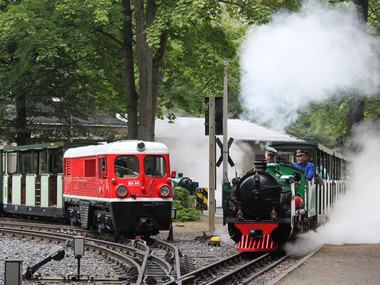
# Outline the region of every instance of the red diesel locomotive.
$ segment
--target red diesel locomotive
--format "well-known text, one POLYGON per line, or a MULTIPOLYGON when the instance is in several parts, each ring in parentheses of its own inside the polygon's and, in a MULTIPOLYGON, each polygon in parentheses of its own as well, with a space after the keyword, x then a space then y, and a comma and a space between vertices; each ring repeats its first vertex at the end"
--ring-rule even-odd
POLYGON ((2 156, 7 167, 4 172, 2 182, 2 207, 5 213, 15 213, 23 215, 63 218, 72 224, 80 225, 84 228, 94 228, 101 232, 105 231, 114 232, 121 235, 133 237, 137 235, 147 236, 156 234, 161 230, 168 230, 170 226, 172 207, 172 197, 171 180, 168 148, 161 143, 137 141, 120 141, 112 143, 75 147, 61 143, 15 147, 4 148, 2 156))

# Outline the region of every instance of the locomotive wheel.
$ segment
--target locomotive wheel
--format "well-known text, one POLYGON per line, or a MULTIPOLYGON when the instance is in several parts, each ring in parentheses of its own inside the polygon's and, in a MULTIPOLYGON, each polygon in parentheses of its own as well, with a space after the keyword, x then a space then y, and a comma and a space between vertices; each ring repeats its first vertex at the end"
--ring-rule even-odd
POLYGON ((241 234, 240 230, 235 227, 235 224, 231 223, 228 223, 228 231, 231 239, 237 243, 241 240, 241 238, 242 234, 241 234))

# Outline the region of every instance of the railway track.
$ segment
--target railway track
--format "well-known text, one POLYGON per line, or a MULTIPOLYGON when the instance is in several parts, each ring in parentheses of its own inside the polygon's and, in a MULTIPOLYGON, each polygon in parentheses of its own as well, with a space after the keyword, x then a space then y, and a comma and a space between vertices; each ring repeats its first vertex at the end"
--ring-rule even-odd
POLYGON ((247 255, 244 253, 238 253, 234 255, 205 267, 189 273, 185 275, 173 282, 166 284, 179 284, 183 285, 192 284, 247 284, 252 281, 260 275, 269 270, 289 257, 281 253, 256 254, 252 260, 252 255, 247 255))
MULTIPOLYGON (((200 269, 181 275, 184 270, 180 267, 182 257, 178 249, 171 244, 159 239, 152 239, 147 243, 141 240, 117 239, 111 235, 99 235, 98 233, 67 225, 46 224, 6 221, 0 220, 0 232, 13 236, 28 237, 35 239, 47 240, 51 243, 63 245, 78 235, 87 235, 85 245, 86 251, 100 254, 114 266, 118 275, 111 278, 96 279, 90 280, 112 284, 228 284, 248 284, 260 275, 274 267, 288 257, 281 254, 255 254, 238 253, 200 269)), ((63 282, 63 278, 47 278, 39 277, 38 282, 63 282)))
MULTIPOLYGON (((177 248, 166 242, 156 239, 151 239, 149 246, 143 241, 124 239, 117 242, 86 237, 85 242, 86 251, 97 252, 119 267, 119 276, 97 280, 94 279, 90 281, 109 282, 123 282, 123 284, 143 284, 162 284, 173 281, 180 278, 180 254, 177 248)), ((82 235, 88 232, 81 229, 70 227, 65 228, 60 225, 30 223, 19 222, 15 223, 7 221, 0 221, 0 232, 13 236, 28 237, 35 239, 47 240, 51 243, 66 245, 77 235, 82 235)), ((66 280, 56 278, 45 278, 39 277, 38 282, 62 282, 66 280)))

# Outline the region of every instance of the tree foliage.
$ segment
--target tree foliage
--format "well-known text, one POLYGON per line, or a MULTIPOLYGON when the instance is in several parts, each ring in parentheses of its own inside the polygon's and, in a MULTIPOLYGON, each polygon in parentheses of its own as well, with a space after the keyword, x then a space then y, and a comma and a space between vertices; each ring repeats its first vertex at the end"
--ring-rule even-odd
POLYGON ((176 208, 176 221, 195 221, 199 220, 201 215, 200 211, 196 210, 195 207, 195 196, 191 195, 187 189, 180 187, 176 187, 175 190, 174 200, 173 207, 176 208))
POLYGON ((91 114, 96 114, 97 106, 112 101, 113 89, 107 79, 107 61, 108 57, 101 45, 97 45, 101 39, 83 27, 88 27, 90 22, 95 22, 96 15, 87 13, 82 7, 71 7, 76 9, 69 9, 64 2, 43 0, 35 1, 26 0, 2 6, 0 18, 0 90, 3 106, 2 110, 3 114, 1 123, 3 139, 20 143, 24 143, 30 138, 31 130, 27 127, 37 117, 56 117, 66 128, 66 133, 69 138, 73 126, 77 125, 76 119, 86 118, 91 114))
MULTIPOLYGON (((357 121, 363 119, 380 119, 380 89, 378 93, 375 97, 366 98, 357 94, 338 94, 341 99, 334 98, 319 104, 311 104, 307 110, 300 113, 299 118, 295 124, 289 126, 287 131, 291 134, 309 141, 321 143, 333 149, 341 149, 347 146, 347 142, 351 126, 357 121), (357 119, 350 119, 353 115, 357 119)), ((368 12, 363 14, 367 15, 368 32, 380 34, 380 5, 378 1, 368 0, 368 12)), ((352 1, 327 1, 339 6, 352 1)), ((365 1, 353 1, 357 4, 361 4, 366 6, 365 1)), ((359 6, 359 13, 363 13, 363 5, 359 6)), ((380 58, 380 50, 378 52, 380 58)))
MULTIPOLYGON (((125 115, 128 120, 129 138, 153 139, 155 118, 167 116, 173 120, 180 109, 193 116, 203 116, 204 98, 211 95, 221 96, 223 92, 224 59, 228 58, 229 107, 230 117, 237 118, 245 108, 239 102, 240 86, 238 52, 248 26, 269 23, 272 14, 282 9, 298 10, 302 2, 298 0, 264 1, 254 0, 233 1, 205 0, 165 0, 161 1, 147 0, 99 0, 77 1, 55 0, 24 0, 20 1, 0 1, 0 117, 1 139, 23 143, 36 131, 33 127, 33 119, 40 117, 55 118, 64 126, 63 139, 70 139, 74 129, 80 129, 79 119, 96 116, 99 110, 125 115)), ((327 121, 330 117, 317 106, 312 105, 308 110, 316 114, 302 113, 300 120, 291 130, 298 125, 309 126, 308 136, 313 139, 326 137, 329 132, 317 126, 316 122, 342 129, 343 120, 334 124, 327 121)), ((379 1, 369 0, 368 5, 368 25, 374 27, 373 32, 380 32, 379 16, 380 10, 379 1)), ((379 100, 375 98, 365 101, 365 117, 379 117, 379 100)), ((347 101, 332 100, 329 104, 336 104, 333 111, 344 112, 347 101)), ((344 143, 344 138, 334 138, 328 145, 344 143)), ((334 1, 341 5, 344 1, 334 1)))
POLYGON ((231 110, 232 113, 239 113, 238 96, 239 92, 239 72, 237 56, 237 49, 242 40, 245 31, 245 27, 240 26, 222 9, 220 19, 215 19, 206 22, 202 21, 191 21, 186 25, 182 25, 177 29, 172 31, 171 36, 172 40, 168 46, 168 50, 167 59, 163 67, 163 71, 162 90, 160 99, 163 104, 159 111, 161 115, 166 111, 170 111, 181 109, 187 113, 192 115, 199 116, 203 115, 204 111, 203 106, 205 97, 213 95, 220 97, 223 93, 224 63, 224 57, 229 59, 228 67, 229 81, 229 100, 238 106, 231 110))
MULTIPOLYGON (((237 48, 237 40, 241 35, 241 30, 235 33, 230 24, 226 30, 224 22, 226 16, 222 2, 201 0, 155 1, 105 0, 99 1, 25 0, 10 2, 2 2, 0 18, 2 29, 0 35, 0 81, 3 117, 2 124, 4 139, 23 143, 31 136, 30 123, 26 120, 35 116, 56 117, 66 128, 68 137, 76 124, 75 118, 85 118, 101 109, 127 115, 130 138, 153 139, 156 110, 160 116, 169 109, 182 108, 190 114, 200 114, 205 95, 220 93, 223 75, 223 57, 234 58, 237 48)), ((236 59, 231 61, 231 74, 238 76, 236 59)), ((236 106, 238 90, 235 84, 234 98, 236 106)))
POLYGON ((306 140, 313 143, 320 143, 330 148, 335 149, 343 147, 346 141, 347 124, 346 120, 349 108, 347 100, 343 100, 334 98, 322 103, 315 103, 310 105, 307 109, 300 113, 297 122, 287 128, 287 133, 306 140))

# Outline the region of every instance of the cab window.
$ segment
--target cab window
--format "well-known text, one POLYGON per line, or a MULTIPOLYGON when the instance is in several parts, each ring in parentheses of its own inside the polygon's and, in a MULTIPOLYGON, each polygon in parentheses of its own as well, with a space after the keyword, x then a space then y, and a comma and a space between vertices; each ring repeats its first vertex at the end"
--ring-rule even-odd
POLYGON ((137 177, 139 174, 139 162, 137 157, 133 156, 118 156, 115 160, 115 173, 117 177, 122 178, 128 178, 137 177))
POLYGON ((166 175, 166 162, 164 157, 160 156, 146 156, 144 159, 144 170, 146 175, 150 177, 162 177, 166 175))

